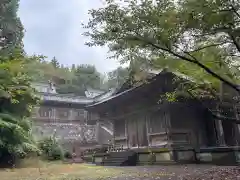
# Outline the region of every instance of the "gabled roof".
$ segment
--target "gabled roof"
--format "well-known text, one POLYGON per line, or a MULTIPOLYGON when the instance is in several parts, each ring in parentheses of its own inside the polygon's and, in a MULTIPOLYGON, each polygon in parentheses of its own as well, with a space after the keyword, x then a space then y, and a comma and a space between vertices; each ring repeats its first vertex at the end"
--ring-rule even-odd
POLYGON ((116 95, 117 89, 118 88, 113 88, 108 91, 104 93, 99 95, 99 96, 94 97, 94 102, 99 102, 104 100, 114 95, 115 93, 116 95))
POLYGON ((121 96, 123 96, 128 93, 140 88, 147 84, 149 84, 155 81, 159 77, 163 74, 165 73, 169 73, 174 74, 170 72, 165 71, 167 70, 163 70, 156 75, 152 76, 149 80, 130 88, 126 90, 122 91, 117 90, 117 93, 113 94, 112 95, 105 98, 100 101, 98 101, 94 103, 87 106, 85 107, 91 107, 104 103, 113 99, 115 99, 121 96))
MULTIPOLYGON (((168 69, 160 69, 162 70, 154 71, 150 71, 146 81, 140 82, 142 83, 138 83, 133 87, 134 86, 129 86, 129 84, 127 84, 127 82, 120 88, 115 90, 115 92, 109 93, 106 97, 101 99, 101 98, 96 101, 94 101, 94 103, 88 105, 87 108, 93 107, 97 105, 99 105, 120 97, 130 93, 131 92, 138 90, 142 91, 140 89, 149 84, 153 84, 153 83, 157 84, 157 81, 162 75, 167 74, 177 77, 190 82, 195 82, 194 79, 191 78, 183 74, 182 73, 169 71, 168 69), (127 88, 128 87, 130 88, 127 88)), ((161 87, 161 85, 158 86, 161 87)))

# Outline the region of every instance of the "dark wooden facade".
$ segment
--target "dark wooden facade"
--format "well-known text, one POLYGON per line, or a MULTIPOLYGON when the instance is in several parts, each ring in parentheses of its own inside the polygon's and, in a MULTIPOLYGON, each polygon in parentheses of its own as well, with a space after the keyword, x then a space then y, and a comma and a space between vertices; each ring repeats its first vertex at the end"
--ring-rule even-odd
POLYGON ((91 125, 87 124, 88 113, 85 109, 85 106, 93 102, 93 98, 75 96, 71 95, 65 95, 53 93, 43 92, 45 93, 39 93, 40 97, 42 100, 40 105, 34 109, 32 113, 33 127, 33 133, 36 140, 39 140, 48 137, 52 137, 56 138, 66 151, 73 152, 80 156, 81 151, 98 146, 105 142, 105 139, 111 138, 111 134, 110 134, 104 129, 96 123, 91 125))
POLYGON ((89 118, 89 121, 111 121, 114 127, 113 144, 118 147, 121 146, 125 148, 136 149, 147 149, 165 147, 169 149, 188 148, 195 150, 208 147, 225 146, 238 146, 240 127, 235 124, 217 120, 213 118, 207 108, 197 101, 193 100, 172 102, 159 103, 160 96, 167 92, 172 92, 175 87, 174 79, 176 75, 170 72, 163 72, 154 77, 149 82, 125 91, 117 93, 111 97, 86 107, 94 119, 89 118))

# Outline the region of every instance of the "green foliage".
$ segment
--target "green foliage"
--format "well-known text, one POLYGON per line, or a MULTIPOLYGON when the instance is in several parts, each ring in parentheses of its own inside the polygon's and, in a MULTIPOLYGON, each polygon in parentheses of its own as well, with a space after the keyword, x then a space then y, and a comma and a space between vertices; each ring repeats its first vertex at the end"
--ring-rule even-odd
POLYGON ((128 68, 126 68, 118 67, 118 68, 108 73, 108 79, 107 84, 108 88, 118 87, 122 85, 127 80, 129 76, 129 72, 128 68))
POLYGON ((51 63, 55 68, 59 68, 60 66, 60 64, 55 57, 51 60, 51 63))
POLYGON ((0 158, 2 163, 7 163, 11 158, 14 164, 16 160, 21 157, 25 157, 32 153, 38 153, 39 151, 31 135, 31 122, 26 118, 30 116, 32 108, 37 104, 38 98, 36 97, 34 89, 30 85, 30 77, 23 71, 24 67, 24 63, 28 59, 20 54, 16 54, 14 60, 13 55, 11 59, 1 56, 0 59, 0 77, 1 75, 0 84, 0 130, 1 134, 0 141, 0 158))
POLYGON ((42 152, 43 157, 48 160, 62 160, 64 156, 62 148, 57 142, 55 139, 51 138, 47 138, 42 140, 38 143, 39 145, 39 147, 42 152))
MULTIPOLYGON (((6 114, 0 113, 0 131, 1 135, 0 140, 0 153, 5 154, 11 154, 11 156, 16 157, 24 157, 33 152, 37 152, 39 151, 33 140, 33 139, 30 133, 31 129, 30 122, 26 119, 17 119, 13 116, 6 114)), ((3 157, 1 155, 0 159, 5 157, 3 157)))
POLYGON ((25 72, 30 76, 33 77, 33 81, 38 82, 46 82, 49 80, 56 82, 57 92, 61 94, 69 94, 69 93, 77 95, 84 96, 85 94, 86 88, 103 89, 107 90, 113 87, 120 86, 125 80, 128 74, 128 70, 120 67, 117 69, 110 72, 107 77, 107 81, 104 81, 104 78, 102 74, 98 72, 95 66, 85 64, 79 65, 75 65, 73 64, 71 68, 68 68, 60 65, 56 58, 53 58, 51 62, 45 61, 45 57, 37 57, 30 62, 28 64, 25 68, 25 72))
MULTIPOLYGON (((21 118, 30 116, 31 111, 34 105, 37 103, 38 99, 36 95, 35 91, 30 85, 31 79, 24 71, 25 61, 26 57, 22 56, 23 57, 0 63, 0 71, 1 76, 0 83, 0 112, 7 112, 12 114, 13 115, 21 118)), ((0 58, 0 62, 1 62, 1 56, 0 58)))
POLYGON ((156 154, 152 152, 148 155, 148 161, 150 165, 153 165, 156 161, 156 154))
POLYGON ((0 4, 0 54, 6 56, 14 52, 16 48, 19 48, 23 53, 22 37, 23 39, 23 30, 24 30, 20 20, 17 15, 17 12, 19 4, 19 0, 2 0, 0 4))
POLYGON ((28 156, 33 153, 38 153, 39 151, 32 137, 31 132, 31 122, 27 118, 30 114, 33 106, 37 104, 38 98, 35 96, 34 91, 30 86, 30 78, 20 70, 23 68, 23 64, 21 60, 17 59, 18 60, 5 61, 4 63, 0 63, 0 71, 1 75, 0 84, 0 131, 1 135, 0 140, 0 161, 3 163, 7 163, 11 158, 12 164, 19 158, 28 156))
POLYGON ((22 25, 17 15, 19 0, 5 0, 0 3, 0 78, 0 131, 1 135, 0 140, 0 163, 7 165, 11 160, 10 164, 15 164, 18 159, 29 156, 33 153, 40 153, 31 135, 31 123, 28 118, 30 116, 32 108, 37 104, 38 98, 36 97, 34 89, 30 87, 31 79, 24 70, 28 62, 36 57, 28 57, 24 55, 22 46, 23 30, 22 25))
POLYGON ((64 153, 64 158, 69 159, 73 158, 72 157, 72 154, 68 151, 64 153))
POLYGON ((119 4, 116 0, 106 1, 106 6, 102 8, 90 10, 89 13, 91 17, 87 25, 83 26, 88 30, 84 35, 90 37, 92 41, 85 43, 90 46, 102 46, 107 45, 114 57, 120 58, 122 62, 135 60, 147 65, 158 69, 167 68, 174 72, 182 73, 184 75, 193 78, 195 82, 206 83, 210 84, 213 89, 218 89, 221 80, 236 90, 239 79, 239 56, 240 48, 239 39, 240 5, 239 1, 225 0, 210 1, 206 0, 188 0, 176 1, 172 0, 154 1, 150 0, 132 1, 127 1, 119 4))

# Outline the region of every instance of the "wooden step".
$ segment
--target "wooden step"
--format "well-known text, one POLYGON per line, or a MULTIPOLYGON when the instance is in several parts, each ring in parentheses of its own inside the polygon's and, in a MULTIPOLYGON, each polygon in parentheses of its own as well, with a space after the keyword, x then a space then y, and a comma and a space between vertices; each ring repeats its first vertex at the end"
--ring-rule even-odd
POLYGON ((110 152, 106 158, 105 160, 104 158, 103 165, 108 166, 123 166, 136 165, 137 161, 137 154, 135 152, 131 151, 124 151, 120 152, 110 152))

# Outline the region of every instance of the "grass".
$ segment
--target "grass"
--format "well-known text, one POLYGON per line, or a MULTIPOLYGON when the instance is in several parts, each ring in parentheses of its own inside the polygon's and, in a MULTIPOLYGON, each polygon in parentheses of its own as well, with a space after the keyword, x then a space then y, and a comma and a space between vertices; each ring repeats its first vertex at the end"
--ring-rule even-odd
POLYGON ((40 161, 36 161, 35 164, 33 161, 34 167, 26 167, 10 169, 1 169, 0 172, 0 179, 3 180, 99 180, 106 179, 112 177, 117 176, 123 173, 123 171, 115 168, 107 168, 100 166, 96 166, 84 164, 65 164, 58 162, 60 163, 45 163, 40 161))

